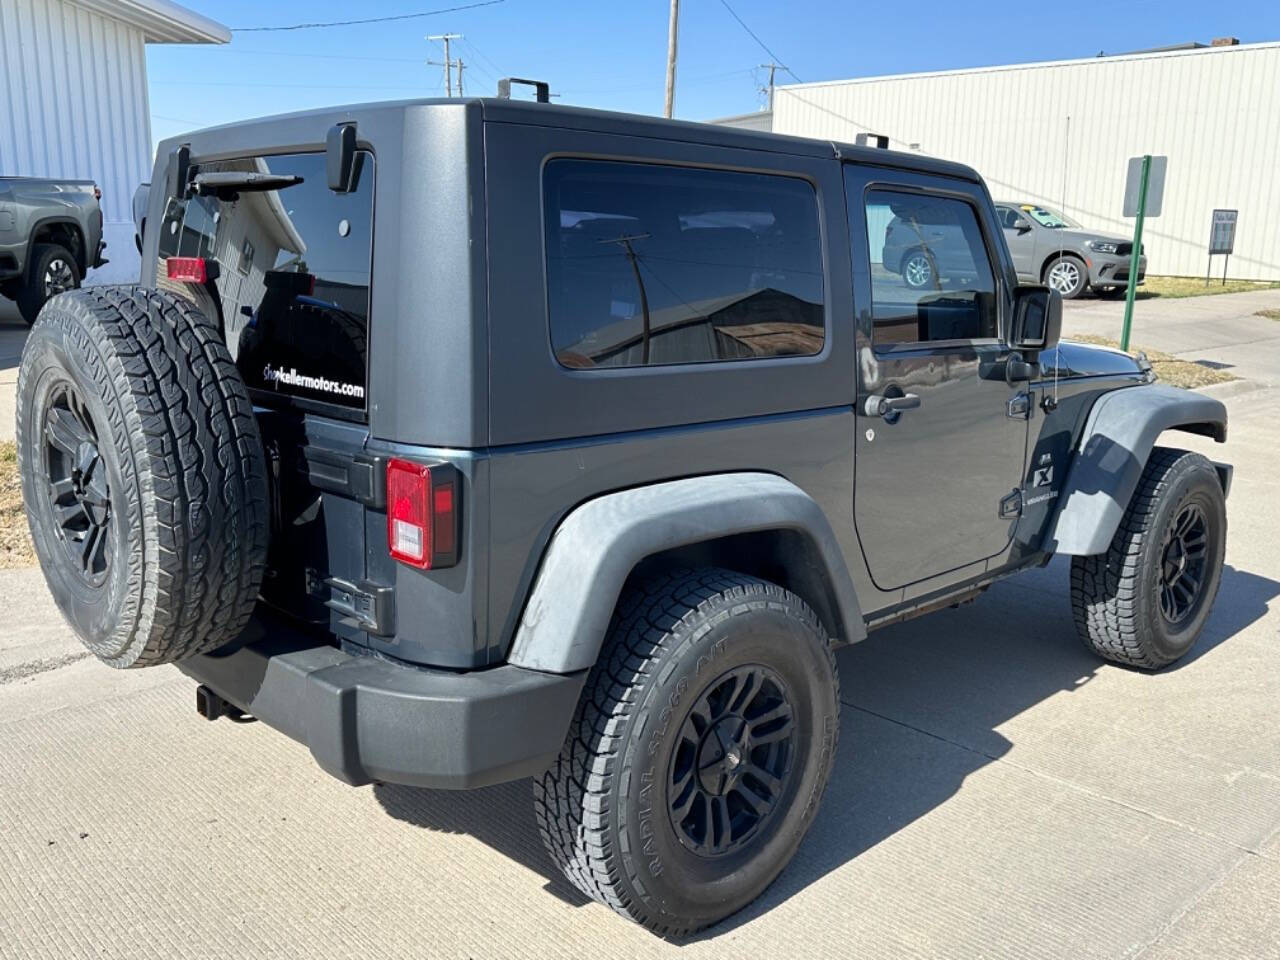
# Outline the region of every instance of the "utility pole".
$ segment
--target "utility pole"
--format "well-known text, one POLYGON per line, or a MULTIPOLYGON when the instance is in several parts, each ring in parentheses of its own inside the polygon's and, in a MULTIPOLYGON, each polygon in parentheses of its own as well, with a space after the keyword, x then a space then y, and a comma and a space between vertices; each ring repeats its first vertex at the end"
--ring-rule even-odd
POLYGON ((766 90, 767 94, 767 109, 772 112, 774 104, 775 72, 779 65, 773 62, 766 64, 760 65, 760 69, 769 69, 769 76, 766 90))
POLYGON ((678 38, 679 0, 671 0, 670 11, 668 49, 666 80, 665 109, 663 114, 667 118, 672 118, 673 114, 678 38))
POLYGON ((460 56, 457 61, 458 77, 457 76, 458 94, 460 98, 464 96, 463 87, 463 70, 464 66, 462 58, 460 56))
MULTIPOLYGON (((455 62, 450 57, 450 41, 463 39, 463 35, 453 34, 443 34, 441 35, 428 35, 425 39, 435 42, 443 42, 445 57, 443 63, 431 60, 426 61, 432 65, 439 65, 444 66, 447 96, 453 98, 452 69, 455 62)), ((459 95, 461 95, 461 71, 459 77, 459 95)))

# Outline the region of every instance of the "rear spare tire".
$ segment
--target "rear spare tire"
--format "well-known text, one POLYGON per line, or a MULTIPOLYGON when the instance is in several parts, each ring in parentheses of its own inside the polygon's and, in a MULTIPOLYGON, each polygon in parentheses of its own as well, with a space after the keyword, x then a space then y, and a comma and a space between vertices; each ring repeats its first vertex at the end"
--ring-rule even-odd
POLYGON ((263 573, 269 536, 265 460, 248 393, 215 326, 196 307, 172 295, 138 287, 99 286, 63 294, 47 303, 26 342, 18 380, 18 455, 23 494, 36 552, 55 602, 90 651, 114 668, 139 667, 175 661, 220 647, 239 635, 252 611, 263 573))

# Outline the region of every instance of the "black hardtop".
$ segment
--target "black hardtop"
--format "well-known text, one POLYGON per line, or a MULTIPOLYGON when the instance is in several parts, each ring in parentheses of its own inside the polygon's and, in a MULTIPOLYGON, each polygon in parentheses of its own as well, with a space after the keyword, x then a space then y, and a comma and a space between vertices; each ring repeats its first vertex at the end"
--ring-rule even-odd
MULTIPOLYGON (((251 119, 202 129, 171 138, 161 144, 161 154, 180 143, 191 143, 195 155, 224 155, 223 137, 235 131, 250 132, 257 149, 269 149, 273 137, 287 140, 292 147, 298 141, 287 132, 296 122, 320 120, 325 127, 332 122, 359 122, 362 116, 440 107, 479 110, 486 122, 521 124, 670 140, 712 146, 814 157, 837 157, 854 162, 980 182, 979 174, 969 166, 924 155, 784 134, 747 130, 708 123, 679 120, 575 106, 486 97, 467 98, 428 98, 341 105, 251 119)), ((322 146, 324 129, 316 129, 314 145, 322 146)))

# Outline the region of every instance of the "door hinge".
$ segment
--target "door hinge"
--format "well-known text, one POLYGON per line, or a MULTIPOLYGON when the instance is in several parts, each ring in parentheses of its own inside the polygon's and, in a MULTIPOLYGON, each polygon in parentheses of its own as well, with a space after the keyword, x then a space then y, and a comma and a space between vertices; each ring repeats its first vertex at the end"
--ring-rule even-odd
POLYGON ((1009 399, 1007 406, 1007 413, 1008 417, 1016 419, 1029 419, 1032 407, 1031 398, 1029 392, 1020 392, 1009 399))
POLYGON ((999 519, 1011 519, 1020 517, 1023 509, 1023 496, 1021 490, 1015 488, 1011 493, 1002 498, 999 504, 999 519))

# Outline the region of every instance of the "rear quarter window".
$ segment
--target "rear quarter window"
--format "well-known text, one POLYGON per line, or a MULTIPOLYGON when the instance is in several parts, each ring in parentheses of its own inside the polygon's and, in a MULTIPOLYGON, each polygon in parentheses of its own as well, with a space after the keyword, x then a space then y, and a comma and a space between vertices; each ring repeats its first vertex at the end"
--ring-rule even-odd
POLYGON ((198 298, 216 295, 228 346, 257 402, 307 402, 363 412, 366 402, 374 174, 372 154, 361 152, 356 190, 342 195, 328 189, 324 154, 299 154, 239 159, 197 165, 192 172, 255 172, 301 179, 279 190, 226 192, 219 196, 194 196, 182 201, 171 200, 160 230, 158 275, 162 285, 168 285, 164 260, 171 256, 200 257, 217 264, 212 290, 197 291, 180 284, 181 292, 198 298))
POLYGON ((544 178, 545 239, 550 333, 554 354, 563 366, 578 369, 664 365, 816 355, 824 345, 824 285, 819 212, 815 188, 805 180, 784 176, 609 161, 558 159, 546 164, 544 178))

